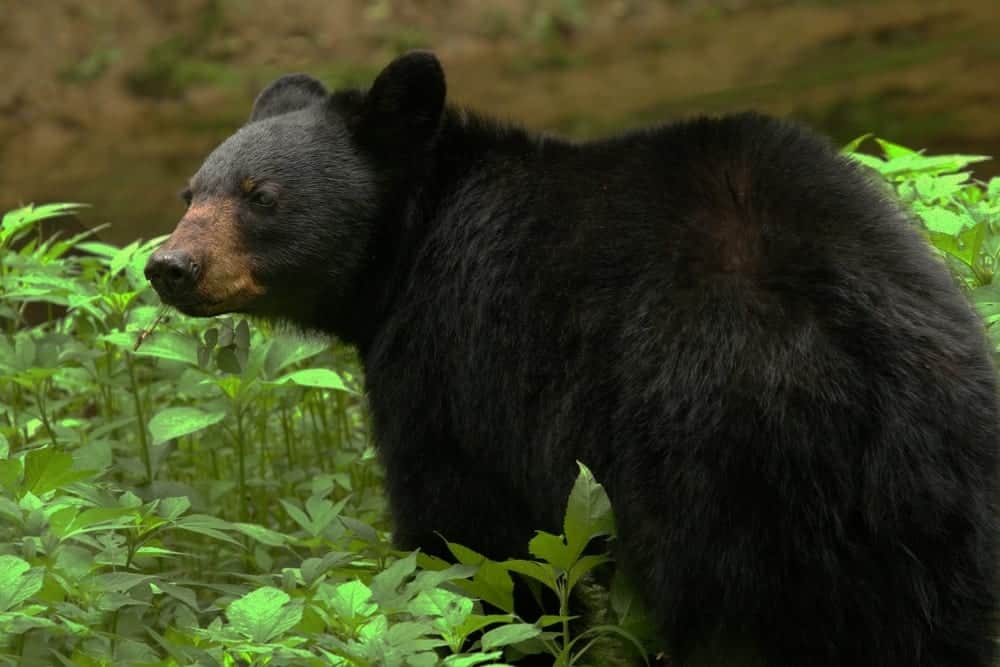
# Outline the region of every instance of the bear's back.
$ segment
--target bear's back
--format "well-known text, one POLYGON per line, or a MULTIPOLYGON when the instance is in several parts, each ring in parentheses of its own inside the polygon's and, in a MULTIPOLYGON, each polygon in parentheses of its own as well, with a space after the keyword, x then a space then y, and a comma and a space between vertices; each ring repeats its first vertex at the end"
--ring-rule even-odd
MULTIPOLYGON (((545 139, 533 146, 515 136, 499 138, 488 159, 472 162, 447 196, 415 256, 412 276, 378 342, 368 376, 384 395, 398 397, 380 409, 392 415, 410 411, 437 424, 482 465, 517 471, 518 488, 537 500, 537 524, 553 527, 559 506, 526 492, 556 470, 570 471, 579 458, 601 473, 617 466, 615 449, 634 439, 735 456, 736 466, 755 470, 739 457, 767 438, 779 449, 828 438, 815 463, 843 471, 859 463, 874 429, 947 410, 955 416, 938 422, 978 431, 996 422, 989 391, 993 378, 976 317, 884 187, 820 139, 792 124, 750 114, 652 128, 605 141, 571 144, 545 139), (381 389, 401 377, 415 378, 410 388, 381 389)), ((660 445, 627 450, 655 461, 666 454, 660 445)), ((795 462, 779 454, 770 472, 780 474, 795 462)), ((909 454, 903 447, 884 458, 891 465, 909 454)), ((929 436, 937 448, 947 434, 940 429, 929 436)))

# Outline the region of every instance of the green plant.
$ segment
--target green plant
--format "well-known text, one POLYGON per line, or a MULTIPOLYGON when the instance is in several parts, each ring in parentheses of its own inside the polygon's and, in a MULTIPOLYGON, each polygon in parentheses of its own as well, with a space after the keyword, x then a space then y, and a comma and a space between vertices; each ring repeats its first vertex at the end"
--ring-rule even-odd
POLYGON ((116 247, 80 235, 68 239, 40 234, 39 222, 75 213, 77 204, 19 208, 0 220, 0 517, 0 664, 339 665, 476 665, 501 661, 503 652, 532 638, 567 664, 578 664, 598 630, 572 637, 564 618, 526 621, 507 603, 504 614, 485 613, 478 600, 494 600, 481 583, 495 575, 510 581, 511 572, 530 571, 558 590, 564 607, 584 572, 607 556, 582 555, 582 544, 610 530, 609 506, 599 486, 586 474, 570 502, 565 543, 557 536, 539 537, 533 548, 545 561, 450 565, 422 555, 397 553, 389 544, 386 510, 352 353, 326 342, 252 327, 247 321, 225 317, 206 323, 166 311, 147 287, 142 270, 158 239, 116 247), (41 303, 42 318, 27 317, 41 303))
POLYGON ((1000 256, 1000 176, 985 182, 973 178, 968 166, 990 159, 986 156, 966 155, 929 155, 880 139, 875 139, 882 152, 881 156, 867 155, 856 151, 872 135, 865 135, 847 144, 845 151, 855 159, 880 174, 914 213, 929 241, 939 252, 957 281, 964 287, 985 321, 995 352, 1000 353, 1000 294, 1000 286, 994 283, 1000 256))
MULTIPOLYGON (((605 543, 615 537, 610 503, 597 481, 582 467, 567 503, 561 535, 539 532, 528 545, 532 559, 493 561, 458 544, 447 544, 456 563, 392 549, 379 468, 375 464, 356 357, 338 345, 276 331, 230 317, 194 321, 161 308, 141 272, 158 239, 116 247, 80 235, 70 238, 43 235, 39 223, 75 213, 79 205, 58 204, 12 210, 0 224, 0 664, 19 665, 486 665, 541 651, 560 665, 610 665, 609 649, 636 655, 659 650, 641 607, 627 583, 616 576, 605 591, 593 575, 611 566, 605 543), (515 579, 554 596, 559 606, 554 615, 525 619, 514 606, 515 579), (601 609, 584 623, 575 601, 590 596, 601 609)), ((857 153, 863 137, 847 147, 848 153, 883 176, 914 212, 919 226, 975 302, 1000 350, 1000 297, 994 283, 1000 235, 1000 180, 978 182, 966 171, 980 156, 927 156, 881 140, 882 157, 857 153)))

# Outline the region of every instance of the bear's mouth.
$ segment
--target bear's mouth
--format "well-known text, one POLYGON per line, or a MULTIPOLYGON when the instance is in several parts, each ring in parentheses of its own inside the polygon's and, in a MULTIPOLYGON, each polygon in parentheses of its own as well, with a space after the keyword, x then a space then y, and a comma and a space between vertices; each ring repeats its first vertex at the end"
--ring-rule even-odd
POLYGON ((196 317, 209 317, 229 312, 233 311, 224 307, 226 306, 220 302, 205 300, 198 300, 170 301, 160 298, 165 303, 171 306, 186 315, 196 317))
POLYGON ((209 271, 209 276, 215 279, 203 279, 185 289, 172 289, 157 280, 152 281, 154 289, 164 304, 172 307, 186 315, 197 317, 208 317, 235 312, 248 312, 264 295, 266 291, 257 281, 246 275, 212 275, 213 271, 209 271))
POLYGON ((164 303, 176 309, 186 315, 196 317, 210 317, 223 314, 237 312, 248 312, 250 306, 255 299, 256 295, 243 293, 241 294, 233 294, 226 298, 211 298, 195 295, 191 298, 160 298, 164 303))

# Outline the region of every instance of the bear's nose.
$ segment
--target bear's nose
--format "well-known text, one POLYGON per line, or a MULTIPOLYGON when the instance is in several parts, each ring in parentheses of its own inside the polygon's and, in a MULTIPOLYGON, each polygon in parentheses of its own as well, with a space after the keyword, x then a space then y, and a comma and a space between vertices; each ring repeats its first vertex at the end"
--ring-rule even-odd
POLYGON ((161 297, 175 297, 182 296, 193 288, 197 281, 199 273, 199 266, 188 252, 180 250, 171 250, 163 252, 158 251, 151 256, 147 263, 144 273, 147 278, 161 297))

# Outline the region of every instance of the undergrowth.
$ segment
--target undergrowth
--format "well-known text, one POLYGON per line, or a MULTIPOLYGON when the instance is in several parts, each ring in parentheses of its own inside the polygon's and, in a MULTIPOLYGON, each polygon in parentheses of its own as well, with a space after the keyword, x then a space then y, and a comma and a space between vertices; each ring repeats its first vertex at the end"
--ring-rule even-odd
MULTIPOLYGON (((85 234, 66 239, 41 234, 39 222, 72 214, 79 205, 57 204, 11 210, 0 225, 0 665, 375 665, 398 666, 502 664, 528 652, 549 652, 559 665, 610 664, 608 646, 640 663, 664 658, 629 587, 617 577, 598 599, 606 607, 591 624, 572 623, 571 594, 590 584, 588 573, 611 560, 606 544, 615 536, 611 507, 598 481, 583 466, 567 505, 562 535, 538 533, 529 546, 534 560, 491 561, 460 545, 449 545, 454 562, 394 550, 355 356, 329 341, 296 337, 231 317, 195 321, 162 309, 141 271, 160 238, 113 247, 85 234), (513 605, 514 576, 551 590, 561 603, 557 615, 523 619, 513 605)), ((994 281, 1000 247, 1000 179, 977 182, 967 169, 983 156, 928 156, 882 140, 880 156, 857 153, 863 137, 846 148, 853 157, 878 172, 914 212, 918 224, 979 309, 995 348, 1000 350, 1000 292, 994 281)))

